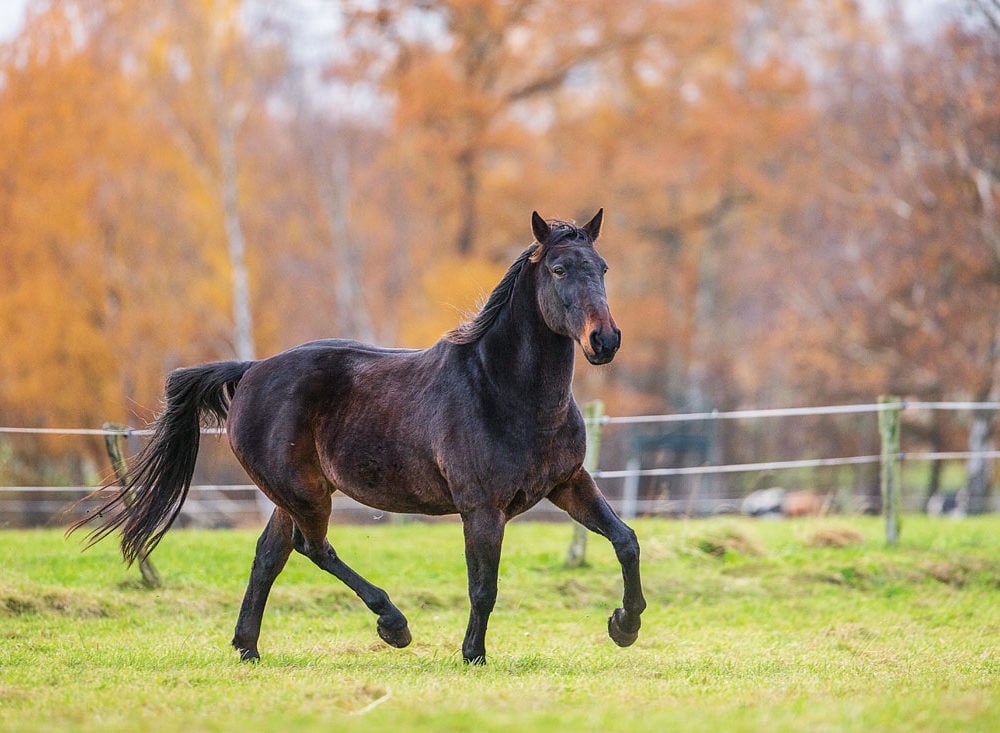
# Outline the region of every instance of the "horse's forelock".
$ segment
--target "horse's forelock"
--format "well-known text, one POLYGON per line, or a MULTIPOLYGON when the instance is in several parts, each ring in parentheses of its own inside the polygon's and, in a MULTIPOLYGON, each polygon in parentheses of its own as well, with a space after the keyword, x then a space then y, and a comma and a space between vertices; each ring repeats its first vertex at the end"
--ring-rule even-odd
POLYGON ((552 248, 561 244, 578 241, 593 244, 592 240, 585 230, 570 221, 554 219, 548 221, 550 232, 545 241, 536 243, 534 250, 528 259, 533 263, 541 261, 552 248))

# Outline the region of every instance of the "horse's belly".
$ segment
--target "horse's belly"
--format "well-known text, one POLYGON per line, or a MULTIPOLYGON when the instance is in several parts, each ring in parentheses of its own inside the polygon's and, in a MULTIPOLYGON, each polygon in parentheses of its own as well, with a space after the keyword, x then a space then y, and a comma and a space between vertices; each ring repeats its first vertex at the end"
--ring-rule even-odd
POLYGON ((457 512, 447 484, 434 465, 416 448, 384 439, 378 440, 347 440, 321 459, 324 472, 337 490, 365 505, 391 512, 441 515, 457 512))
POLYGON ((405 487, 395 486, 391 488, 379 489, 375 487, 362 487, 352 484, 336 485, 339 491, 362 504, 377 509, 397 513, 432 515, 454 514, 458 511, 450 497, 440 495, 437 491, 422 487, 405 487))

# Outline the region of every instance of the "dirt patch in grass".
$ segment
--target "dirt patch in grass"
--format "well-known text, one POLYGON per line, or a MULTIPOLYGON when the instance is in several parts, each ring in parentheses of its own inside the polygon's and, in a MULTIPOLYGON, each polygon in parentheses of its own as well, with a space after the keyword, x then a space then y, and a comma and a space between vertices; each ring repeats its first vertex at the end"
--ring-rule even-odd
POLYGON ((427 589, 417 589, 417 590, 405 592, 405 596, 397 593, 406 599, 403 603, 426 610, 448 610, 460 607, 467 602, 465 596, 459 593, 445 592, 438 592, 427 589))
POLYGON ((21 616, 34 614, 38 612, 37 606, 31 600, 13 596, 7 596, 3 598, 3 607, 7 615, 14 616, 21 616))
POLYGON ((920 564, 917 569, 926 576, 943 584, 956 588, 964 588, 970 585, 978 584, 993 588, 1000 588, 1000 564, 979 558, 969 557, 964 557, 958 560, 952 559, 941 559, 926 561, 920 564))
POLYGON ((826 527, 818 529, 806 538, 806 543, 809 547, 818 548, 840 548, 861 545, 865 541, 862 533, 850 527, 826 527))
POLYGON ((100 601, 68 592, 50 591, 31 598, 15 592, 0 596, 0 607, 3 615, 17 617, 48 613, 79 618, 102 618, 110 615, 109 609, 100 601))
POLYGON ((735 555, 756 557, 765 555, 764 549, 757 538, 743 528, 732 526, 723 526, 715 529, 709 533, 695 539, 695 549, 707 555, 718 558, 735 555))

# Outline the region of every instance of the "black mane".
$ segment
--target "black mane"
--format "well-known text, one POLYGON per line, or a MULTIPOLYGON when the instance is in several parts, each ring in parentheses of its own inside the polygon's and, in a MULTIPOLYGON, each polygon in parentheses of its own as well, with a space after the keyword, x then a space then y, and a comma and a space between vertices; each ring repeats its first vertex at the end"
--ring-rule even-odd
POLYGON ((551 233, 544 243, 534 243, 521 253, 492 292, 478 313, 470 320, 461 324, 444 335, 444 340, 457 345, 475 343, 488 331, 510 298, 517 277, 527 261, 536 262, 540 261, 551 247, 570 241, 590 240, 589 235, 582 229, 571 222, 550 220, 551 233))
POLYGON ((461 345, 474 343, 482 337, 494 322, 505 305, 510 299, 517 276, 539 246, 535 242, 520 254, 494 289, 476 316, 448 332, 444 337, 448 342, 461 345))

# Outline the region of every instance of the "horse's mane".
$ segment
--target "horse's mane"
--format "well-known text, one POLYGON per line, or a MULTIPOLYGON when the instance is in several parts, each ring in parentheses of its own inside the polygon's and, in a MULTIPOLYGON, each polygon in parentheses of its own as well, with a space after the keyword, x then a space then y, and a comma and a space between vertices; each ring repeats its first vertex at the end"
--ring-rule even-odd
POLYGON ((494 322, 506 303, 510 300, 516 279, 526 263, 540 245, 534 243, 522 252, 510 267, 500 282, 494 289, 478 313, 470 320, 461 324, 447 333, 444 338, 449 342, 455 344, 470 344, 479 340, 486 332, 494 322))
POLYGON ((553 219, 549 224, 551 233, 543 243, 534 242, 517 257, 476 315, 470 320, 449 331, 444 337, 446 341, 458 345, 475 343, 489 330, 511 297, 517 277, 528 261, 535 263, 541 260, 550 248, 565 241, 589 237, 583 230, 572 223, 553 219))

